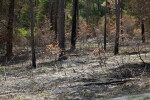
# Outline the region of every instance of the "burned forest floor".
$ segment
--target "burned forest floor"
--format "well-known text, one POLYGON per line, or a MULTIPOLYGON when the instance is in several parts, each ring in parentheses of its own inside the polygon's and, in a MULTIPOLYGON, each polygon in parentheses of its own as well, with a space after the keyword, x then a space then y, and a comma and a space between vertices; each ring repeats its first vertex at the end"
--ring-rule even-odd
POLYGON ((94 38, 86 40, 88 41, 80 42, 77 45, 77 49, 73 52, 66 52, 67 60, 57 61, 58 57, 57 58, 57 53, 53 52, 49 52, 45 50, 45 47, 40 47, 36 49, 37 63, 37 69, 31 69, 31 54, 24 49, 14 52, 14 55, 10 61, 5 62, 2 58, 0 59, 1 63, 0 68, 0 100, 146 100, 150 99, 150 51, 149 53, 150 48, 149 43, 142 44, 137 44, 134 41, 129 44, 120 46, 120 55, 113 55, 113 44, 109 44, 106 53, 102 49, 96 49, 102 46, 97 44, 97 40, 94 38), (97 50, 102 52, 97 52, 97 50))

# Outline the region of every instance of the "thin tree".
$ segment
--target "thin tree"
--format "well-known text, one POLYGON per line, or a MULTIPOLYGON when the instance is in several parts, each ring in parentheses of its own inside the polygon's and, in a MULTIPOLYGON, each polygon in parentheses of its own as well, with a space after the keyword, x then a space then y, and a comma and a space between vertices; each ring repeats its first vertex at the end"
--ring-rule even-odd
POLYGON ((73 0, 73 14, 72 23, 72 27, 71 40, 71 50, 74 50, 75 49, 76 39, 76 34, 77 28, 76 30, 77 22, 77 14, 78 4, 78 0, 73 0))
POLYGON ((145 21, 141 20, 141 28, 142 32, 141 30, 142 38, 142 43, 145 43, 145 33, 144 35, 145 31, 144 26, 144 22, 145 21))
POLYGON ((52 0, 49 0, 49 18, 51 27, 50 30, 52 30, 53 29, 52 24, 52 0))
POLYGON ((38 6, 39 2, 38 0, 35 0, 35 6, 38 6))
POLYGON ((31 41, 32 55, 32 67, 35 68, 36 68, 36 62, 35 51, 34 38, 34 15, 33 8, 33 4, 32 0, 30 0, 30 22, 31 36, 31 41))
MULTIPOLYGON (((120 20, 121 18, 121 24, 120 22, 121 26, 121 35, 123 35, 123 0, 121 0, 121 11, 120 18, 121 16, 120 20)), ((122 37, 122 41, 124 41, 124 37, 122 37)))
POLYGON ((77 5, 77 33, 78 35, 79 27, 79 15, 80 17, 79 13, 80 7, 79 0, 78 0, 77 5))
POLYGON ((55 38, 54 38, 56 42, 57 40, 57 33, 58 35, 57 30, 57 24, 58 12, 58 8, 59 0, 55 0, 55 38))
POLYGON ((99 0, 97 0, 97 4, 98 12, 100 11, 100 4, 99 0))
POLYGON ((64 29, 65 25, 65 19, 64 6, 64 0, 59 0, 59 44, 60 52, 59 59, 57 60, 61 60, 65 59, 64 56, 65 51, 64 53, 65 50, 65 33, 64 29))
POLYGON ((89 4, 88 0, 86 0, 86 18, 87 26, 89 23, 89 4))
POLYGON ((116 31, 115 42, 114 53, 115 55, 119 53, 119 37, 120 23, 120 0, 115 0, 116 14, 116 31))
POLYGON ((105 17, 104 30, 104 49, 106 52, 106 32, 107 28, 106 30, 107 18, 107 0, 106 0, 105 13, 105 17))
POLYGON ((14 15, 14 8, 15 0, 8 0, 10 1, 9 10, 9 15, 8 16, 9 20, 8 18, 7 32, 7 38, 6 51, 6 55, 5 55, 7 59, 11 59, 10 58, 13 54, 12 50, 13 48, 13 25, 14 19, 13 21, 14 15))

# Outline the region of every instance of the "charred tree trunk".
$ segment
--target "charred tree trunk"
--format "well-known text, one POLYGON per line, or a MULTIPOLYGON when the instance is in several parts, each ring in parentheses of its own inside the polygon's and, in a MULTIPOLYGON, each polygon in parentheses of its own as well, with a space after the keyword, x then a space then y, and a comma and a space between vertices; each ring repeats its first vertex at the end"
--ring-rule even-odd
POLYGON ((8 21, 7 32, 7 38, 6 51, 6 55, 7 59, 11 59, 10 58, 13 54, 12 50, 13 48, 13 25, 14 19, 13 21, 14 15, 14 7, 15 1, 14 0, 10 0, 9 11, 8 19, 9 17, 8 21))
POLYGON ((35 0, 35 6, 38 6, 39 2, 38 0, 35 0))
POLYGON ((3 6, 3 0, 1 0, 0 3, 0 12, 2 12, 3 6))
POLYGON ((141 24, 141 28, 142 32, 141 30, 142 36, 142 43, 145 43, 145 32, 144 25, 144 21, 142 20, 141 24))
POLYGON ((116 12, 116 31, 115 42, 114 53, 115 55, 119 53, 119 37, 120 23, 120 0, 115 0, 116 12))
POLYGON ((58 7, 59 1, 57 0, 55 0, 55 38, 54 38, 57 43, 57 33, 58 35, 57 28, 57 24, 58 12, 58 7))
POLYGON ((53 15, 52 17, 52 10, 53 12, 52 7, 52 0, 49 0, 49 18, 51 27, 50 30, 54 29, 53 28, 52 24, 53 18, 52 20, 53 15))
MULTIPOLYGON (((123 35, 123 0, 121 0, 121 35, 123 35)), ((122 41, 124 41, 124 37, 122 37, 122 41)))
POLYGON ((89 4, 88 0, 86 0, 87 5, 86 6, 86 20, 88 26, 89 23, 89 4))
POLYGON ((72 24, 72 28, 71 41, 71 50, 74 50, 75 49, 76 39, 76 32, 77 28, 76 30, 77 22, 77 12, 78 0, 73 0, 73 13, 72 24))
POLYGON ((35 51, 34 38, 34 15, 33 8, 33 4, 32 0, 30 0, 30 21, 31 35, 31 41, 32 55, 32 67, 35 68, 36 68, 36 62, 35 51))
MULTIPOLYGON (((80 9, 79 4, 79 0, 78 0, 77 5, 77 29, 80 29, 79 28, 79 7, 80 9)), ((78 34, 78 30, 77 31, 78 34)))
POLYGON ((98 13, 100 10, 100 4, 99 0, 97 0, 97 1, 98 13))
POLYGON ((58 61, 59 60, 63 60, 65 59, 64 56, 65 51, 64 53, 65 49, 65 28, 64 30, 65 26, 65 19, 64 6, 64 0, 59 0, 59 8, 60 6, 59 11, 59 43, 60 53, 58 61))
POLYGON ((106 52, 106 30, 107 18, 107 0, 106 0, 105 13, 105 18, 104 31, 104 49, 106 52))

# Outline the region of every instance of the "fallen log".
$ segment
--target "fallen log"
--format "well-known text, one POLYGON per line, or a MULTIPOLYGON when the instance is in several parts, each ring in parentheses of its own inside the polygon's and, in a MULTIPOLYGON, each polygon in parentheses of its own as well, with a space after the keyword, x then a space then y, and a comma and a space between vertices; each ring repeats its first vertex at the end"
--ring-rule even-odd
POLYGON ((0 95, 5 95, 13 93, 25 93, 25 91, 8 91, 0 93, 0 95))
POLYGON ((105 82, 93 82, 85 83, 83 86, 98 85, 110 85, 123 84, 130 81, 141 80, 138 78, 132 78, 128 79, 116 80, 105 82))

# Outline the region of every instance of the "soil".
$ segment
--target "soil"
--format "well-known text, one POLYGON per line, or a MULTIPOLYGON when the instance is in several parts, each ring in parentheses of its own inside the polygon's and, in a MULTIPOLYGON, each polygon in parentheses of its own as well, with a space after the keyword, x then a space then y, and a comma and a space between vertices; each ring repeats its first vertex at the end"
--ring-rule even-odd
MULTIPOLYGON (((111 43, 108 47, 107 52, 102 52, 96 56, 92 52, 99 46, 94 38, 86 41, 86 43, 79 42, 77 45, 77 49, 73 52, 66 52, 67 60, 57 61, 58 57, 57 52, 53 53, 46 52, 44 48, 36 48, 37 54, 37 68, 32 70, 31 65, 31 60, 30 50, 25 50, 23 49, 15 52, 13 57, 10 61, 4 62, 4 59, 1 59, 0 76, 0 100, 108 100, 106 99, 115 100, 133 100, 140 99, 144 100, 149 99, 150 85, 150 53, 144 51, 136 51, 139 47, 135 46, 122 46, 120 49, 120 54, 115 56, 112 52, 112 48, 111 43)), ((144 50, 148 51, 148 43, 144 45, 144 50)), ((143 50, 143 44, 140 48, 143 50)))

